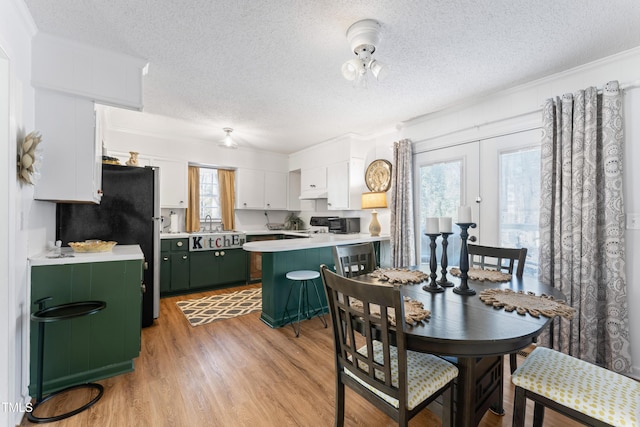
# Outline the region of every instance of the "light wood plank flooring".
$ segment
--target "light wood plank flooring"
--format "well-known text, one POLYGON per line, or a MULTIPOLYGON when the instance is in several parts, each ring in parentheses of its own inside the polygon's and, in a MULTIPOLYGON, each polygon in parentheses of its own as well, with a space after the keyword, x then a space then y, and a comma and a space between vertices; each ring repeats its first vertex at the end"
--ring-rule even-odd
MULTIPOLYGON (((332 426, 334 422, 334 384, 333 347, 331 330, 323 328, 319 318, 303 322, 300 338, 296 338, 290 326, 273 330, 261 322, 257 313, 196 327, 191 327, 174 303, 180 300, 194 298, 240 289, 234 288, 225 290, 161 299, 161 317, 152 326, 143 329, 141 354, 135 361, 135 371, 100 381, 105 387, 105 395, 94 407, 70 418, 50 424, 57 427, 94 426, 188 427, 199 426, 304 426, 332 426)), ((345 426, 392 426, 390 419, 347 388, 345 426)), ((480 423, 480 427, 511 426, 513 387, 509 384, 505 389, 505 417, 488 412, 480 423)), ((38 416, 46 416, 45 411, 60 410, 88 397, 81 392, 75 392, 39 409, 38 416)), ((410 426, 440 426, 439 414, 425 410, 411 421, 410 426)), ((572 427, 580 424, 547 410, 545 427, 572 427)), ((528 412, 530 426, 533 409, 531 402, 528 412)), ((32 425, 25 419, 20 426, 32 425)))

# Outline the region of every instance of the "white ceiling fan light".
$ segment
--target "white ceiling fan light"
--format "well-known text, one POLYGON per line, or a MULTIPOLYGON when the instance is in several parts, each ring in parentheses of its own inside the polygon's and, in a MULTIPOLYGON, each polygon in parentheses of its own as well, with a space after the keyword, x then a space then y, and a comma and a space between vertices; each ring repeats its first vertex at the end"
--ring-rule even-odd
POLYGON ((231 137, 231 132, 233 132, 233 128, 226 127, 222 129, 226 134, 224 138, 220 141, 219 146, 226 148, 233 149, 237 149, 238 145, 236 141, 231 137))
POLYGON ((367 70, 370 70, 376 80, 381 81, 385 79, 389 74, 389 70, 387 66, 372 58, 377 46, 381 39, 381 25, 376 20, 370 19, 365 19, 356 22, 349 27, 346 34, 347 39, 352 50, 357 57, 344 63, 342 67, 342 73, 344 78, 350 81, 354 81, 354 86, 359 87, 366 87, 366 78, 367 70))

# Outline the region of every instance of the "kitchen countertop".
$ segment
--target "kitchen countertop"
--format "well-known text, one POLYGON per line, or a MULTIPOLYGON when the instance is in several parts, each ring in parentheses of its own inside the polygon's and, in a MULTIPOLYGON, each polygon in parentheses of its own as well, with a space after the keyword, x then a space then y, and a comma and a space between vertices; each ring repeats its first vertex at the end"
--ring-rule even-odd
POLYGON ((299 239, 274 240, 250 242, 243 245, 243 249, 250 252, 279 252, 299 250, 341 245, 379 241, 388 241, 391 237, 388 235, 373 237, 368 234, 344 234, 320 233, 310 235, 309 238, 299 239))
MULTIPOLYGON (((245 231, 241 230, 237 230, 233 232, 248 235, 275 235, 279 234, 286 235, 292 235, 302 237, 308 237, 307 233, 303 233, 292 230, 249 230, 245 231)), ((187 238, 191 235, 196 234, 216 234, 216 232, 198 232, 190 233, 186 232, 170 233, 166 233, 164 232, 160 234, 160 238, 163 239, 187 238)))
POLYGON ((117 245, 109 252, 83 253, 75 253, 71 247, 63 247, 61 251, 63 255, 74 255, 57 258, 47 258, 52 252, 48 251, 28 258, 31 266, 59 265, 100 262, 120 261, 144 259, 144 255, 139 245, 117 245))

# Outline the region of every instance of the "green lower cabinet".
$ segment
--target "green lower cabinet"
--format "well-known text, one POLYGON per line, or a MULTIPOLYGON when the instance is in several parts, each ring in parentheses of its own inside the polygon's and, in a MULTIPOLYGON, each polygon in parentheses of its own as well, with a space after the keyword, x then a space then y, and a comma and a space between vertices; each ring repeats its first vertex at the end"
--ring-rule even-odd
MULTIPOLYGON (((46 307, 75 302, 96 300, 106 302, 106 308, 93 315, 44 323, 43 392, 45 394, 73 385, 98 380, 134 370, 133 359, 139 356, 141 342, 142 274, 142 260, 120 261, 43 266, 34 266, 31 270, 31 314, 39 310, 33 302, 46 297, 52 297, 46 307)), ((36 393, 37 373, 38 332, 40 323, 31 320, 30 331, 30 378, 29 392, 33 397, 36 393)))
POLYGON ((246 258, 247 256, 245 251, 241 249, 229 249, 225 250, 218 250, 191 252, 190 267, 190 290, 210 288, 222 285, 227 285, 237 283, 246 283, 247 277, 246 258))
POLYGON ((161 296, 185 293, 189 291, 190 270, 189 266, 190 260, 190 253, 188 249, 188 239, 161 239, 160 269, 160 288, 161 296))

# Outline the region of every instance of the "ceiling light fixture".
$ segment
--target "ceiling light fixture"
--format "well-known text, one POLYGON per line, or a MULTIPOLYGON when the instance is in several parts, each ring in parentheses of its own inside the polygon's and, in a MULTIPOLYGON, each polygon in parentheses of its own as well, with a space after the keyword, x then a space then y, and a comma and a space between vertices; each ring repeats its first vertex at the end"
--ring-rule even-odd
POLYGON ((238 145, 236 141, 231 137, 231 133, 233 130, 233 128, 224 127, 223 130, 226 134, 226 135, 223 139, 219 144, 222 147, 233 149, 239 148, 238 147, 238 145))
POLYGON ((367 70, 370 70, 376 80, 381 81, 387 77, 389 72, 388 67, 372 57, 381 38, 380 30, 381 26, 378 22, 372 19, 365 19, 352 24, 347 31, 346 36, 350 46, 357 58, 349 60, 342 65, 342 73, 345 79, 353 82, 354 87, 359 88, 367 88, 367 70))

